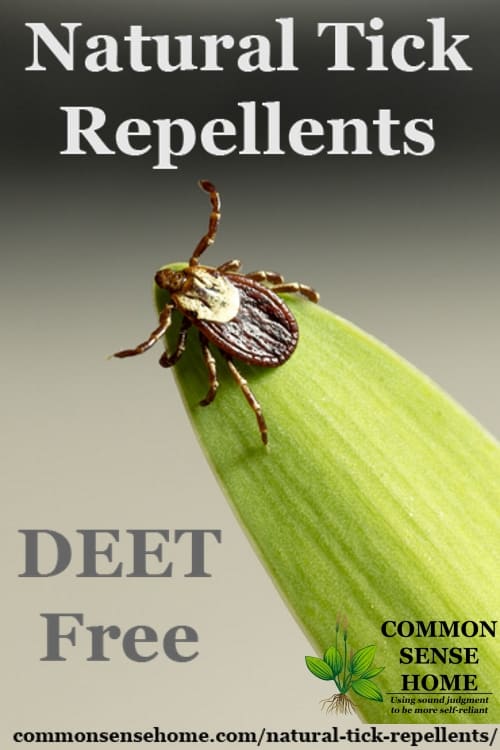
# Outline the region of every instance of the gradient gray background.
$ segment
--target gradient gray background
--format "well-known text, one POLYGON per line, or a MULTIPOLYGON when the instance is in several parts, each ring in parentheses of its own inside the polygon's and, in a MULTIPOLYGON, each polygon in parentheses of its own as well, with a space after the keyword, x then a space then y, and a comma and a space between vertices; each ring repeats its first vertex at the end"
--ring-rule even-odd
MULTIPOLYGON (((8 10, 1 36, 8 66, 4 74, 2 305, 3 501, 6 508, 2 546, 12 615, 7 636, 8 731, 18 727, 144 728, 151 724, 192 728, 325 727, 330 723, 317 707, 325 686, 304 674, 303 655, 311 650, 235 522, 193 436, 171 376, 156 365, 158 352, 125 363, 105 360, 109 353, 138 342, 154 327, 150 280, 159 265, 187 257, 207 225, 208 202, 195 185, 200 176, 213 180, 223 195, 223 222, 209 261, 241 257, 247 270, 272 267, 318 288, 324 305, 378 337, 431 376, 496 435, 500 434, 498 322, 499 318, 497 41, 498 6, 490 2, 335 2, 231 4, 145 2, 53 2, 42 12, 38 3, 20 2, 8 10), (116 125, 127 117, 185 117, 199 123, 218 116, 237 118, 237 100, 281 100, 284 122, 306 117, 375 117, 378 108, 391 108, 396 118, 435 117, 436 151, 427 158, 349 157, 214 158, 198 150, 179 160, 177 171, 153 171, 153 157, 61 157, 65 124, 58 106, 100 105, 116 125), (275 34, 274 18, 293 15, 297 23, 296 74, 238 74, 229 55, 225 73, 164 75, 67 73, 51 63, 47 73, 24 73, 30 61, 30 39, 24 21, 83 21, 88 33, 123 34, 131 23, 141 23, 149 33, 275 34), (47 581, 21 581, 22 547, 17 528, 56 528, 76 541, 76 528, 223 528, 224 543, 209 550, 212 580, 184 580, 187 557, 173 549, 177 576, 172 581, 86 580, 74 578, 81 566, 78 545, 70 573, 47 581), (346 20, 366 21, 375 14, 384 18, 388 35, 425 32, 425 18, 446 15, 449 32, 472 35, 463 49, 473 73, 380 73, 326 74, 327 46, 314 37, 317 21, 346 20), (200 629, 200 658, 188 665, 175 665, 160 658, 144 666, 130 663, 113 647, 111 664, 86 664, 84 642, 65 664, 41 664, 43 633, 40 611, 84 611, 87 624, 150 624, 160 630, 182 622, 200 629)), ((124 541, 119 559, 130 560, 130 550, 124 541)))

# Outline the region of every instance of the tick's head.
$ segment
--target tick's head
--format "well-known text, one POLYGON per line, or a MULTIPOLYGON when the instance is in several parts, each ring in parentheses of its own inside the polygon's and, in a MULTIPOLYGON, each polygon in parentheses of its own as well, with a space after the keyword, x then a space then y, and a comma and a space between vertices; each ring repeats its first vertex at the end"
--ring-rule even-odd
POLYGON ((159 288, 173 292, 180 291, 183 287, 186 281, 186 275, 184 270, 176 270, 170 267, 169 268, 165 268, 158 271, 155 276, 155 282, 159 288))

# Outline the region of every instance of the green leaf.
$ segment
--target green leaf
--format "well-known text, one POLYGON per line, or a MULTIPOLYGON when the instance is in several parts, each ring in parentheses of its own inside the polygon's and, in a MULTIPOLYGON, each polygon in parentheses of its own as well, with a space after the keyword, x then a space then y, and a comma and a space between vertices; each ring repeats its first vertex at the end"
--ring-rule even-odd
POLYGON ((306 656, 305 658, 306 664, 310 672, 317 677, 323 680, 333 680, 334 676, 331 667, 321 659, 317 657, 311 656, 306 656))
MULTIPOLYGON (((269 448, 262 446, 254 416, 218 353, 216 358, 221 388, 210 407, 197 405, 209 389, 195 329, 189 333, 186 352, 174 369, 193 426, 238 518, 283 597, 320 655, 334 642, 337 612, 345 612, 357 643, 376 643, 378 660, 386 668, 376 681, 384 692, 401 690, 400 647, 436 646, 436 641, 414 636, 385 638, 380 631, 383 621, 493 620, 499 608, 497 580, 499 565, 500 450, 497 444, 478 424, 421 373, 358 328, 307 301, 287 295, 287 302, 297 318, 301 335, 298 348, 287 364, 274 369, 240 367, 262 406, 269 428, 269 448)), ((479 646, 479 664, 460 666, 460 672, 475 674, 480 691, 491 692, 488 715, 474 715, 474 722, 500 722, 497 685, 500 672, 500 654, 492 638, 439 639, 439 646, 479 646)), ((368 702, 359 707, 366 722, 394 722, 387 703, 368 702)), ((441 674, 443 665, 425 665, 425 673, 441 674)), ((458 713, 447 716, 447 721, 468 721, 470 716, 458 713)), ((170 348, 177 335, 174 324, 169 332, 170 348)), ((412 721, 429 721, 428 715, 412 715, 412 721)), ((162 308, 167 297, 158 292, 157 302, 162 308)))
POLYGON ((358 650, 352 657, 350 665, 350 671, 353 676, 354 677, 363 675, 369 668, 373 660, 376 648, 374 645, 370 645, 358 650))
POLYGON ((379 688, 370 680, 365 678, 361 678, 353 681, 351 686, 353 691, 362 697, 373 701, 382 702, 383 700, 383 695, 379 688))
POLYGON ((373 667, 362 674, 362 677, 367 679, 371 679, 375 677, 381 673, 384 669, 384 667, 373 667))
POLYGON ((335 678, 342 670, 343 666, 343 660, 341 655, 338 650, 334 646, 328 648, 324 655, 324 660, 331 668, 335 678))

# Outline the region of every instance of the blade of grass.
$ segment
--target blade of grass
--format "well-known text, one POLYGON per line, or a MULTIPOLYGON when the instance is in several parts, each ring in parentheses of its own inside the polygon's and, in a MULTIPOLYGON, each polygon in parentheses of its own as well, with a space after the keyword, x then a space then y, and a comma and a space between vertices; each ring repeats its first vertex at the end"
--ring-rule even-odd
MULTIPOLYGON (((349 619, 349 642, 355 650, 373 643, 377 646, 376 665, 386 667, 375 682, 386 695, 383 703, 356 698, 357 711, 369 722, 499 721, 499 704, 494 695, 488 696, 488 713, 411 714, 393 714, 389 693, 402 691, 402 674, 477 674, 477 692, 493 692, 500 672, 499 655, 492 638, 384 638, 379 631, 383 621, 492 621, 498 609, 498 505, 500 498, 500 450, 496 442, 468 415, 428 379, 380 343, 347 322, 304 300, 286 297, 300 327, 300 345, 288 364, 272 370, 240 367, 262 405, 269 427, 269 448, 261 444, 255 418, 219 356, 217 359, 221 388, 214 402, 206 409, 197 405, 209 387, 194 329, 186 351, 174 371, 196 433, 242 525, 289 607, 321 656, 334 642, 336 617, 340 611, 349 619), (398 649, 428 646, 479 646, 479 665, 402 665, 398 649)), ((158 309, 166 303, 165 292, 155 291, 158 309)), ((171 348, 177 333, 174 325, 168 335, 171 348)))

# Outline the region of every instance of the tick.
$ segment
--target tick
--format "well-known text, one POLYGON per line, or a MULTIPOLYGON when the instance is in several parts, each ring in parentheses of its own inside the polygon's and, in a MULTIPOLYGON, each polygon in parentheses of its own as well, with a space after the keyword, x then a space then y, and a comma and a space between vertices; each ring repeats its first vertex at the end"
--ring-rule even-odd
POLYGON ((199 405, 206 406, 214 400, 219 386, 215 359, 209 345, 214 346, 226 360, 229 370, 255 414, 263 444, 268 442, 268 431, 261 407, 245 379, 234 364, 235 359, 248 365, 263 367, 278 367, 285 363, 296 349, 299 333, 295 317, 277 293, 298 293, 315 303, 319 300, 318 292, 298 282, 287 283, 279 273, 260 271, 246 274, 240 272, 241 264, 240 260, 230 260, 217 267, 201 265, 199 259, 203 252, 214 243, 221 215, 221 203, 219 194, 211 182, 203 179, 198 185, 209 194, 212 209, 209 218, 208 231, 199 241, 186 266, 182 270, 160 269, 155 276, 156 285, 170 293, 170 300, 161 311, 158 326, 145 341, 133 348, 116 352, 113 356, 121 358, 142 354, 149 349, 165 334, 171 323, 173 310, 178 311, 183 316, 175 349, 170 353, 166 350, 158 361, 162 367, 170 367, 176 364, 186 349, 187 334, 192 325, 197 328, 203 358, 208 374, 209 390, 199 405))

